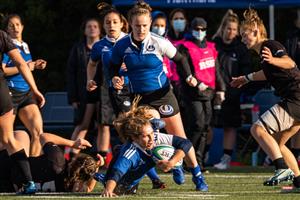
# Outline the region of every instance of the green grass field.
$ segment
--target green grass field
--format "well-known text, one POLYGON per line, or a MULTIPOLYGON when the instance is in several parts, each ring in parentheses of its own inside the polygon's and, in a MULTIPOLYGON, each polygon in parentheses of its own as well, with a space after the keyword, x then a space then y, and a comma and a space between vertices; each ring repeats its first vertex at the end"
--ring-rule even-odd
MULTIPOLYGON (((259 200, 300 200, 300 193, 281 193, 281 186, 289 184, 287 183, 274 187, 267 187, 262 185, 263 181, 272 175, 272 168, 267 168, 259 167, 255 168, 249 167, 233 167, 230 171, 222 172, 211 170, 209 174, 205 174, 205 176, 209 185, 209 192, 203 193, 194 191, 194 185, 191 180, 191 174, 186 174, 186 184, 179 186, 172 182, 172 174, 161 174, 161 178, 168 184, 167 188, 163 190, 151 190, 152 185, 148 178, 144 178, 139 187, 138 194, 133 196, 120 196, 121 199, 151 199, 155 200, 164 199, 162 200, 187 199, 193 200, 200 199, 215 199, 238 200, 244 199, 259 200)), ((102 188, 99 184, 92 194, 49 194, 43 194, 39 193, 34 196, 29 196, 1 195, 0 199, 6 200, 17 199, 61 199, 63 200, 68 199, 72 200, 83 199, 106 199, 99 196, 102 188)))

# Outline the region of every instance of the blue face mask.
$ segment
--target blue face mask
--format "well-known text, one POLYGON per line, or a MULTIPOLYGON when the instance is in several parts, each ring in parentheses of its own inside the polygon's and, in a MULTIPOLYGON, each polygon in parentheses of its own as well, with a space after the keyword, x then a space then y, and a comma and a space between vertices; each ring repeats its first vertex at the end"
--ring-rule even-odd
POLYGON ((164 35, 166 30, 165 27, 163 27, 153 26, 152 28, 152 32, 157 34, 161 36, 163 36, 164 35))
POLYGON ((199 31, 193 30, 192 33, 193 37, 198 40, 201 41, 206 37, 206 31, 199 31))
POLYGON ((172 23, 174 30, 174 31, 179 32, 183 32, 185 28, 186 24, 186 21, 181 19, 176 19, 178 20, 173 20, 173 25, 172 23))

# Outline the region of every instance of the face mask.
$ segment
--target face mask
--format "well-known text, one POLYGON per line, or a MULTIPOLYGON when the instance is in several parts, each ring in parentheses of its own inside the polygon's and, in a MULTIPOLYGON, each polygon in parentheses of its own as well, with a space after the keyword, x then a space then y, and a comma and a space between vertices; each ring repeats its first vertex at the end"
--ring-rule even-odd
POLYGON ((161 36, 163 36, 165 32, 165 27, 161 27, 153 26, 152 28, 152 32, 157 34, 161 36))
POLYGON ((206 37, 206 31, 197 31, 193 30, 192 33, 193 37, 198 40, 201 41, 206 37))
POLYGON ((183 32, 185 28, 186 23, 185 20, 179 19, 175 20, 173 20, 173 27, 176 32, 183 32))

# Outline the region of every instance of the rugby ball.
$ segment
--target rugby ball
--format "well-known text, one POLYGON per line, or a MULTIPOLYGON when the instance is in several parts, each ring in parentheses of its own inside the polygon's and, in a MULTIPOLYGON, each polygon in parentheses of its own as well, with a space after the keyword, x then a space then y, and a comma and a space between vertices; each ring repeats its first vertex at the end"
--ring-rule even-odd
MULTIPOLYGON (((163 145, 158 145, 153 148, 152 151, 153 158, 156 162, 160 160, 170 160, 174 154, 175 152, 175 148, 173 146, 165 144, 161 144, 163 145)), ((182 159, 176 163, 174 167, 178 167, 182 166, 183 161, 182 159)))

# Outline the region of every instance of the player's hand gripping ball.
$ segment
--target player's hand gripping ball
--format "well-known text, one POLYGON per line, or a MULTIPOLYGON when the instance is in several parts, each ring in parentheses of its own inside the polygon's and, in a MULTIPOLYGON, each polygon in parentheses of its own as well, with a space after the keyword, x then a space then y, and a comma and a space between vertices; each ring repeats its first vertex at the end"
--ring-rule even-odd
MULTIPOLYGON (((154 161, 165 160, 170 160, 174 154, 175 153, 175 149, 174 147, 170 145, 162 144, 163 145, 158 145, 152 149, 152 153, 154 161)), ((176 163, 174 167, 178 167, 182 166, 183 161, 182 159, 176 163)))

